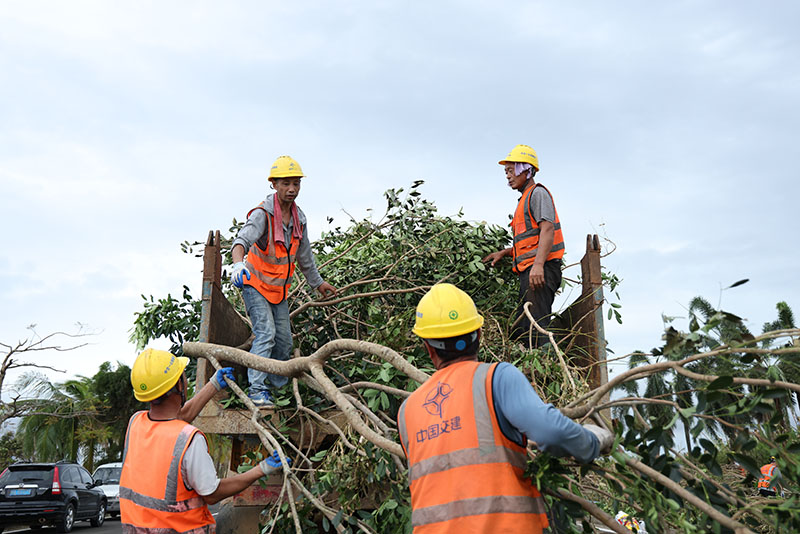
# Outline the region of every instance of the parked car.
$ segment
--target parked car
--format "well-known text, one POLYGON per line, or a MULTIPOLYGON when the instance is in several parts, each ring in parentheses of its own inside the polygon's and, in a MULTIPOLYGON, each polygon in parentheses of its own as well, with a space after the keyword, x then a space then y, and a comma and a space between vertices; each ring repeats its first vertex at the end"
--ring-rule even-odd
POLYGON ((122 467, 122 462, 116 462, 101 465, 95 471, 93 475, 95 482, 105 493, 107 500, 107 512, 111 515, 116 516, 120 516, 119 489, 119 484, 122 467))
POLYGON ((100 527, 104 522, 107 505, 107 499, 104 492, 98 487, 87 470, 75 463, 62 461, 54 463, 17 463, 10 466, 0 474, 0 531, 11 525, 28 526, 32 528, 39 528, 44 525, 54 525, 58 532, 67 533, 71 531, 75 521, 88 520, 93 527, 100 527))

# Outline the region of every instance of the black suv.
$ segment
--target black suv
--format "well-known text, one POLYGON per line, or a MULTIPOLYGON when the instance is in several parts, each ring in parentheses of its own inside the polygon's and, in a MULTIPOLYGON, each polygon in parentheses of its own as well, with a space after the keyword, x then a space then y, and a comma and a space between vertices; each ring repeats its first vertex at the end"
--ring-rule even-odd
POLYGON ((103 491, 98 487, 88 471, 76 463, 62 461, 55 463, 17 463, 10 466, 0 475, 0 533, 7 527, 15 525, 38 528, 44 525, 54 525, 59 532, 66 533, 71 531, 76 520, 89 520, 94 528, 101 526, 105 519, 107 500, 103 491))

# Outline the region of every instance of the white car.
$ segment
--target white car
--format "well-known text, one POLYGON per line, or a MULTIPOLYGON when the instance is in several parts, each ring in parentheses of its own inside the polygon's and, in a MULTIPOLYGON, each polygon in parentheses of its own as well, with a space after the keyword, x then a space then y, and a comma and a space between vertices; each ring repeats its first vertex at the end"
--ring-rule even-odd
POLYGON ((120 516, 119 489, 119 485, 122 467, 122 462, 116 462, 101 465, 95 471, 93 477, 96 482, 106 495, 108 504, 107 511, 112 516, 120 516))

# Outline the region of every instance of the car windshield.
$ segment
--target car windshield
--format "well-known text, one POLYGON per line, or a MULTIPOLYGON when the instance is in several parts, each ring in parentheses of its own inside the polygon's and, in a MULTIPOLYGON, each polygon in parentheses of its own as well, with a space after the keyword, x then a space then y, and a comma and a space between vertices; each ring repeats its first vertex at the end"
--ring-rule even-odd
POLYGON ((44 483, 38 485, 48 485, 52 483, 53 477, 53 473, 52 468, 49 469, 40 467, 35 469, 18 468, 10 467, 0 478, 0 487, 22 483, 26 484, 33 483, 44 483))
POLYGON ((101 481, 105 484, 119 484, 121 473, 121 468, 98 468, 95 472, 94 479, 101 481))

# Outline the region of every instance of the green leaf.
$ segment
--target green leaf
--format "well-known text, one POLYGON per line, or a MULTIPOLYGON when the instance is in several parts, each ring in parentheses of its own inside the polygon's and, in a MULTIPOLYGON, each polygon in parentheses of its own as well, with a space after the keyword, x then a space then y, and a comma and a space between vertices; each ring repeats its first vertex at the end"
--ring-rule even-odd
POLYGON ((733 383, 733 376, 721 376, 709 383, 706 388, 708 390, 728 389, 733 383))

